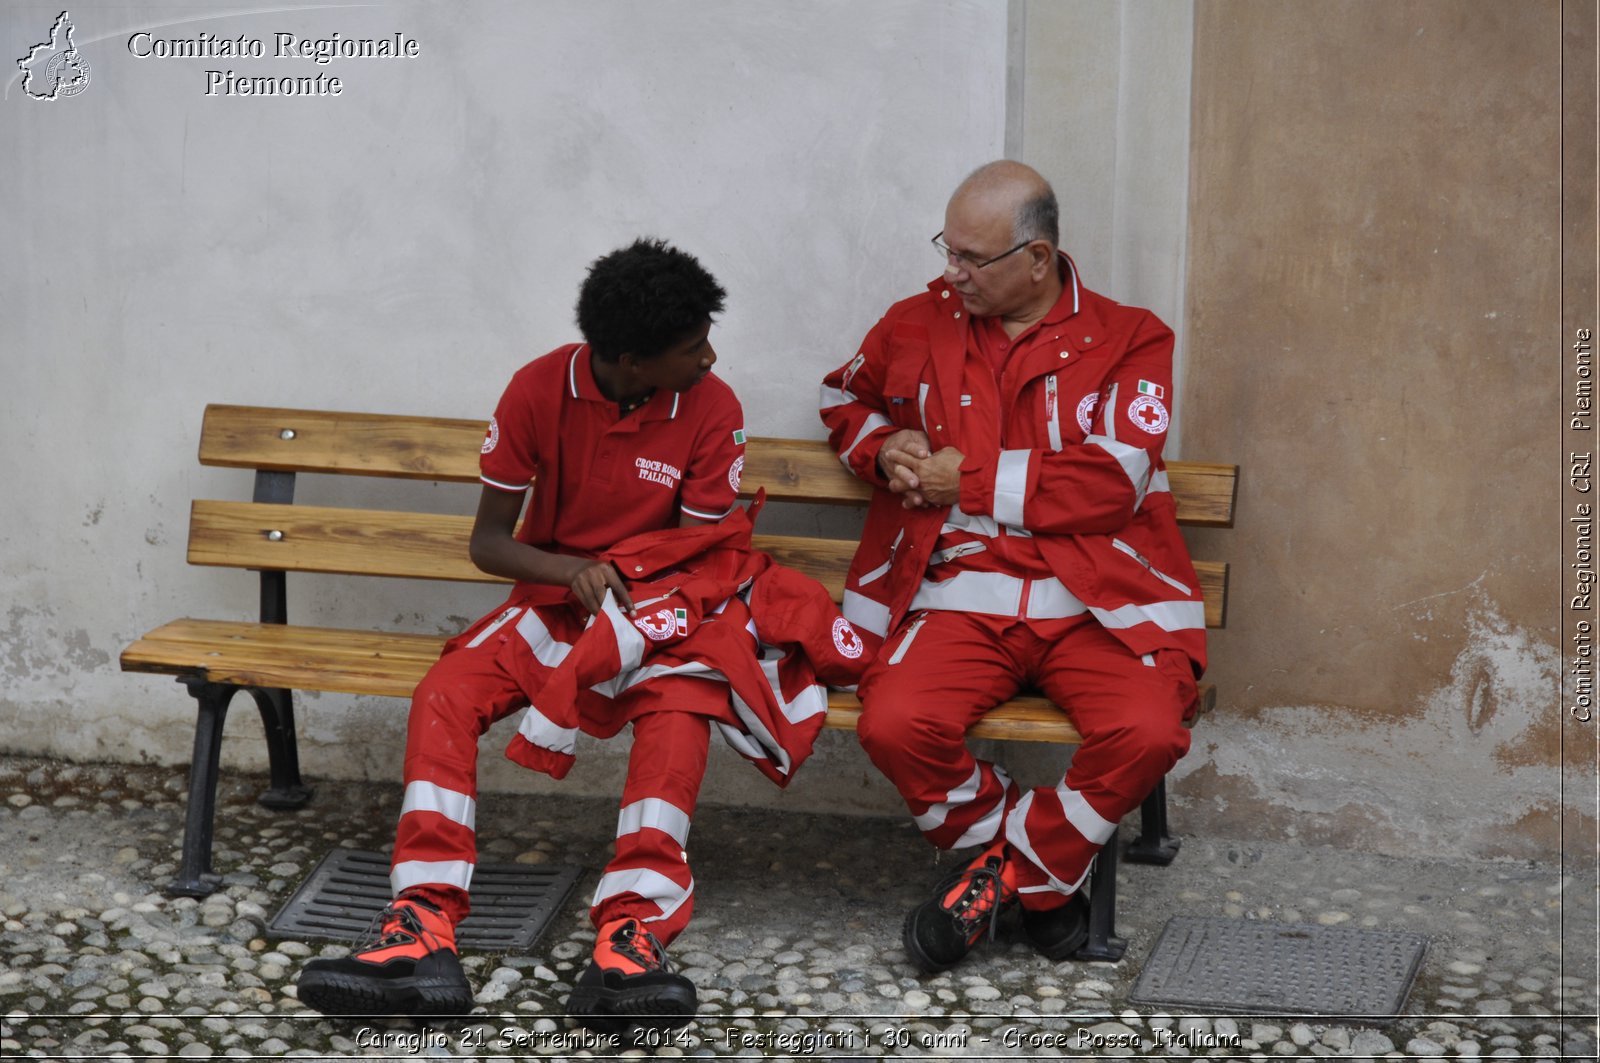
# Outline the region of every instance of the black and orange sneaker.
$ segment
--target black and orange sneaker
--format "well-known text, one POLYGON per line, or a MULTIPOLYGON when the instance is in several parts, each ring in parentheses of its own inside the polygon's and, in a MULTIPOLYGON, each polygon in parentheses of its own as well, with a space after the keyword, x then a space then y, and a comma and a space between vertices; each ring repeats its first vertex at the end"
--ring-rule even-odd
POLYGON ((940 883, 933 896, 910 911, 904 923, 903 941, 911 959, 926 973, 937 973, 953 967, 986 935, 992 940, 1000 914, 1016 902, 1016 892, 1010 883, 1003 840, 990 847, 940 883))
POLYGON ((464 1015, 472 1008, 472 993, 457 956, 453 925, 437 907, 419 898, 402 895, 378 914, 368 934, 349 956, 337 959, 315 959, 306 964, 297 982, 300 1002, 322 1013, 332 1015, 464 1015))
POLYGON ((599 931, 591 962, 578 979, 566 1004, 566 1014, 581 1025, 606 1033, 617 1033, 632 1027, 672 1030, 690 1023, 698 1006, 694 985, 685 976, 673 972, 659 941, 633 917, 605 923, 599 931))

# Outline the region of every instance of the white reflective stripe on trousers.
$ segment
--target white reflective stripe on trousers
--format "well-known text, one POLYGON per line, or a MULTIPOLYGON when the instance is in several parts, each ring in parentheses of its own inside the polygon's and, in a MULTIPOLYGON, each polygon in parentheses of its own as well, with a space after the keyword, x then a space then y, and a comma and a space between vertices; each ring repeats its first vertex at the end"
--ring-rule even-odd
POLYGON ((428 885, 444 885, 469 891, 475 864, 465 861, 403 861, 392 868, 390 877, 392 892, 396 895, 407 889, 428 885))
POLYGON ((570 755, 575 753, 577 728, 573 727, 563 727, 556 724, 535 706, 529 704, 517 729, 518 734, 535 746, 556 753, 570 755))
POLYGON ((988 843, 994 840, 1006 818, 1006 809, 1013 787, 1010 777, 998 766, 990 765, 990 769, 994 774, 1001 787, 1001 791, 995 803, 986 814, 977 821, 959 838, 949 848, 956 849, 988 843))
POLYGON ((439 814, 456 823, 475 830, 475 799, 467 795, 426 781, 412 781, 406 785, 401 815, 417 812, 430 812, 439 814))
POLYGON ((665 800, 658 798, 645 798, 620 808, 616 837, 621 838, 647 828, 658 830, 670 835, 681 849, 686 846, 690 827, 690 818, 687 813, 665 800))
POLYGON ((935 829, 942 825, 952 809, 970 803, 976 796, 981 786, 982 774, 981 765, 975 765, 971 776, 958 786, 949 790, 942 801, 931 805, 927 811, 915 817, 916 826, 924 832, 935 829))
POLYGON ((600 879, 590 907, 598 906, 605 899, 627 893, 633 893, 656 904, 661 910, 661 914, 641 921, 648 922, 668 918, 686 901, 693 891, 693 879, 685 888, 659 872, 643 868, 633 868, 607 873, 600 879))
MULTIPOLYGON (((1038 791, 1028 791, 1012 810, 1006 821, 1006 840, 1009 845, 1043 873, 1048 879, 1048 891, 1070 894, 1080 888, 1093 865, 1093 860, 1089 861, 1081 875, 1073 883, 1068 883, 1058 877, 1042 860, 1034 849, 1026 830, 1026 818, 1038 791)), ((1018 892, 1045 892, 1047 889, 1036 888, 1024 889, 1018 892)))

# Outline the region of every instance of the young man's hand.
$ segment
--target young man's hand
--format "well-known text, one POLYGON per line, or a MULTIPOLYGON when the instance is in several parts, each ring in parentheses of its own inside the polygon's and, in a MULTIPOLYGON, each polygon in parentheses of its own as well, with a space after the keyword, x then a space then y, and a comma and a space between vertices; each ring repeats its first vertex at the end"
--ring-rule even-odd
POLYGON ((592 614, 600 614, 608 588, 615 596, 618 606, 624 614, 631 617, 635 611, 625 584, 617 570, 610 562, 576 559, 578 563, 569 581, 570 589, 581 604, 592 614))

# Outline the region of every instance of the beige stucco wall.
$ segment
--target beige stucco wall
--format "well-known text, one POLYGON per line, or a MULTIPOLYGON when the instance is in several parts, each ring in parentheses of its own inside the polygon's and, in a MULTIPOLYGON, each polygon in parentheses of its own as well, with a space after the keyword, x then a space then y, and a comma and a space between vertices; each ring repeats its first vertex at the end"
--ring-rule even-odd
MULTIPOLYGON (((1007 143, 1008 155, 1028 162, 1050 178, 1061 202, 1062 240, 1088 286, 1125 303, 1146 307, 1175 328, 1174 370, 1181 374, 1187 349, 1183 330, 1189 173, 1190 82, 1193 26, 1192 5, 1161 0, 1013 0, 1012 67, 1020 88, 1009 101, 1017 130, 1007 143)), ((1174 457, 1182 452, 1185 409, 1176 403, 1168 447, 1174 457)))
MULTIPOLYGON (((1196 751, 1179 769, 1186 828, 1253 822, 1269 831, 1377 848, 1430 844, 1450 850, 1535 856, 1557 850, 1561 807, 1558 512, 1563 484, 1560 301, 1561 4, 1555 3, 1202 1, 1196 9, 1189 240, 1185 455, 1238 461, 1242 469, 1237 529, 1191 536, 1197 553, 1233 559, 1229 624, 1211 643, 1221 711, 1196 730, 1196 751)), ((1572 817, 1593 794, 1592 783, 1570 795, 1572 817)), ((1592 749, 1592 731, 1571 736, 1592 749)))
MULTIPOLYGON (((1595 335, 1600 311, 1597 289, 1600 270, 1600 227, 1597 215, 1597 131, 1600 127, 1600 82, 1596 65, 1600 42, 1600 2, 1590 0, 1563 4, 1563 190, 1562 300, 1561 339, 1565 346, 1561 377, 1568 415, 1564 449, 1570 469, 1580 471, 1569 479, 1562 514, 1566 518, 1562 543, 1564 591, 1561 633, 1566 669, 1563 707, 1584 729, 1568 723, 1563 751, 1570 775, 1590 783, 1600 772, 1600 743, 1585 733, 1595 717, 1595 631, 1600 630, 1593 598, 1585 603, 1580 592, 1585 584, 1593 590, 1595 573, 1591 536, 1587 558, 1576 517, 1584 510, 1595 512, 1600 481, 1590 471, 1598 449, 1592 405, 1588 416, 1573 417, 1583 409, 1579 397, 1586 383, 1592 396, 1595 335)), ((1593 816, 1569 816, 1564 824, 1563 851, 1591 868, 1600 850, 1600 834, 1593 816)), ((1588 785, 1587 793, 1600 793, 1600 787, 1588 785)))

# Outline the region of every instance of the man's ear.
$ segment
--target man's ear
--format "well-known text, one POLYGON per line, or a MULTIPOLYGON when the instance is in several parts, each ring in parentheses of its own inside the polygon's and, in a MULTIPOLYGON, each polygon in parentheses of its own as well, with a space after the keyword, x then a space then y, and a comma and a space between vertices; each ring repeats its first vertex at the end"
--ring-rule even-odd
POLYGON ((1035 282, 1042 280, 1047 274, 1048 270, 1054 267, 1055 254, 1048 242, 1040 240, 1029 245, 1028 252, 1032 258, 1031 271, 1035 282))

